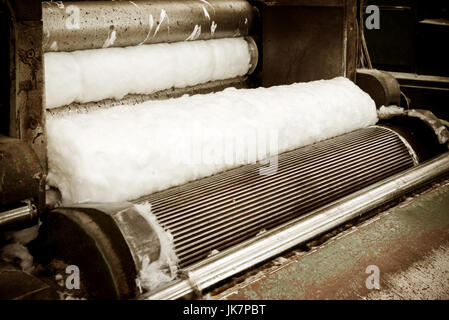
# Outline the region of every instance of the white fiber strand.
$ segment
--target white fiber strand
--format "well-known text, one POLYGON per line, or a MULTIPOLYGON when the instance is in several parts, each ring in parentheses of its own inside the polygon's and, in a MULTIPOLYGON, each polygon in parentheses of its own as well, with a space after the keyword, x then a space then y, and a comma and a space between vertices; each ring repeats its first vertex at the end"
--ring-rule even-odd
POLYGON ((147 255, 140 257, 142 265, 135 283, 142 293, 144 289, 148 291, 154 290, 159 286, 172 280, 177 276, 178 266, 178 259, 174 250, 173 237, 170 233, 166 231, 158 224, 157 219, 151 212, 151 206, 148 202, 135 205, 136 210, 146 219, 158 236, 160 243, 160 254, 158 260, 154 261, 150 261, 150 259, 147 255))

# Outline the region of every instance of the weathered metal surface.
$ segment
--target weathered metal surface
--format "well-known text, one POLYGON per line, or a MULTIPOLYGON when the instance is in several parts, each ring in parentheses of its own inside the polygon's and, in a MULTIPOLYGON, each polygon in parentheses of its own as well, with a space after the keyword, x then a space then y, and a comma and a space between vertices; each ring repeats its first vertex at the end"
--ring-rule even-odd
POLYGON ((253 8, 247 1, 239 0, 212 0, 206 1, 198 0, 176 1, 161 0, 143 1, 98 1, 76 2, 61 1, 55 2, 42 2, 44 28, 43 51, 70 51, 82 49, 90 49, 106 47, 119 47, 153 43, 172 42, 190 40, 202 40, 215 38, 238 37, 250 34, 255 23, 255 14, 253 8))
POLYGON ((17 58, 16 83, 17 87, 16 98, 16 118, 20 124, 20 138, 24 141, 31 145, 39 158, 43 167, 46 168, 46 149, 45 126, 45 117, 43 105, 44 93, 44 89, 42 58, 41 42, 42 28, 42 21, 25 21, 17 23, 17 58))
POLYGON ((449 187, 449 180, 421 193, 369 220, 348 230, 309 252, 298 252, 277 260, 277 264, 256 270, 241 283, 234 283, 234 286, 222 292, 218 289, 212 297, 230 299, 361 299, 414 299, 418 298, 445 299, 449 298, 449 187), (365 273, 369 265, 378 266, 380 273, 380 290, 366 288, 366 282, 371 273, 365 273))
POLYGON ((45 177, 44 172, 35 153, 28 144, 20 140, 3 136, 0 135, 0 205, 6 205, 20 202, 27 199, 34 199, 36 205, 42 210, 44 206, 45 177))
POLYGON ((399 84, 395 78, 391 75, 385 72, 373 69, 357 69, 356 80, 357 85, 363 90, 369 94, 371 98, 375 101, 377 109, 382 106, 395 105, 400 106, 400 88, 399 84))
POLYGON ((21 228, 28 225, 33 224, 37 224, 38 213, 36 206, 32 202, 32 200, 26 200, 21 202, 19 207, 14 206, 13 208, 5 210, 6 209, 0 209, 0 230, 6 229, 21 228))
POLYGON ((248 44, 248 50, 250 54, 250 67, 247 73, 249 75, 253 74, 253 73, 256 69, 258 67, 259 57, 258 47, 256 41, 251 36, 247 36, 244 38, 248 44))
POLYGON ((160 254, 160 244, 158 236, 149 223, 130 203, 90 203, 70 207, 54 209, 48 214, 46 222, 41 229, 39 237, 41 252, 37 255, 46 262, 53 258, 59 259, 69 264, 77 265, 80 270, 80 275, 84 278, 90 298, 112 298, 116 299, 131 298, 137 294, 137 290, 135 280, 142 267, 142 258, 147 255, 151 261, 156 261, 160 254))
POLYGON ((41 6, 39 0, 26 0, 22 1, 14 0, 9 1, 1 0, 6 3, 10 11, 11 22, 10 41, 9 49, 10 53, 10 104, 9 136, 20 139, 29 144, 37 155, 42 167, 46 171, 46 149, 45 116, 43 107, 44 89, 42 58, 42 33, 41 6))
POLYGON ((221 91, 229 87, 242 88, 248 88, 252 86, 247 76, 246 76, 223 80, 212 81, 202 84, 180 88, 172 88, 160 91, 150 94, 130 94, 119 100, 113 99, 105 99, 101 101, 86 103, 73 103, 69 105, 56 108, 47 109, 46 113, 54 115, 74 112, 81 113, 85 113, 102 108, 107 108, 119 105, 133 105, 151 100, 162 100, 180 97, 186 94, 190 95, 197 94, 204 94, 221 91))
POLYGON ((3 0, 0 0, 0 59, 2 62, 0 66, 0 134, 7 135, 9 134, 10 106, 10 88, 11 84, 10 77, 10 48, 12 23, 10 15, 10 10, 5 4, 3 0))
POLYGON ((53 259, 59 259, 70 265, 76 265, 79 269, 81 279, 82 278, 91 299, 122 299, 131 297, 135 294, 134 289, 136 272, 127 246, 120 232, 109 217, 102 212, 92 209, 79 209, 62 208, 54 210, 48 214, 46 221, 40 228, 38 241, 39 247, 35 255, 38 263, 47 264, 53 259))
POLYGON ((352 0, 332 1, 281 1, 256 1, 261 15, 262 68, 261 73, 263 86, 267 86, 332 78, 338 76, 345 76, 355 81, 356 51, 357 42, 356 19, 356 2, 352 0))
POLYGON ((412 109, 407 111, 407 115, 410 117, 415 117, 421 120, 429 126, 434 132, 440 144, 447 144, 449 140, 449 131, 446 127, 431 111, 427 110, 416 109, 412 109))
POLYGON ((401 86, 422 86, 431 88, 448 89, 449 91, 449 77, 445 77, 432 75, 422 75, 414 73, 397 72, 387 71, 383 71, 390 74, 396 78, 399 82, 401 86))
POLYGON ((416 117, 404 116, 396 116, 391 118, 382 120, 379 124, 383 126, 391 129, 398 133, 412 148, 417 157, 419 164, 434 157, 446 151, 448 147, 444 144, 440 144, 436 132, 422 120, 416 117))
POLYGON ((351 0, 344 0, 345 10, 344 9, 345 19, 344 36, 345 56, 346 60, 345 67, 345 76, 350 79, 354 81, 356 80, 356 73, 358 57, 358 35, 357 10, 357 1, 351 0))
POLYGON ((128 247, 134 263, 136 271, 139 272, 142 266, 142 258, 147 255, 151 261, 155 261, 159 258, 161 250, 160 241, 158 236, 155 231, 149 223, 134 207, 131 203, 110 203, 102 204, 103 203, 78 204, 75 208, 82 210, 83 209, 90 209, 94 208, 98 211, 97 216, 106 214, 114 220, 114 223, 119 230, 128 247))

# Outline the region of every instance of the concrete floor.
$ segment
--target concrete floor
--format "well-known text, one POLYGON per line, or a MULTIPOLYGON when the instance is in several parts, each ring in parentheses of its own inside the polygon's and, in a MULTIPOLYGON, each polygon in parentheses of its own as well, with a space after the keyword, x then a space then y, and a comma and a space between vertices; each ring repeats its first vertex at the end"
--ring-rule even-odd
POLYGON ((449 299, 449 180, 446 180, 369 219, 362 223, 352 227, 307 252, 296 250, 246 275, 234 280, 233 285, 219 288, 208 294, 206 298, 223 299, 409 299, 449 299))

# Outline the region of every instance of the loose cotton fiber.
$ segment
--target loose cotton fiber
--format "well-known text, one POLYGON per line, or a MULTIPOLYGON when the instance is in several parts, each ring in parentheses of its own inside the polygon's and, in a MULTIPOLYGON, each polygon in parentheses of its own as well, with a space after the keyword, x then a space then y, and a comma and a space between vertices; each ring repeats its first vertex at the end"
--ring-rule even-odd
POLYGON ((7 262, 19 262, 21 269, 25 272, 30 273, 34 271, 33 258, 26 247, 20 243, 12 243, 6 245, 0 249, 0 255, 1 259, 7 262))
POLYGON ((0 248, 0 258, 5 261, 10 262, 18 262, 23 271, 30 273, 34 271, 33 258, 25 245, 37 238, 39 229, 39 225, 31 227, 17 231, 13 231, 5 232, 5 239, 10 242, 4 246, 0 248))
POLYGON ((154 92, 174 87, 181 88, 217 80, 222 80, 245 75, 250 68, 250 62, 251 58, 247 41, 242 38, 232 38, 155 44, 130 47, 84 50, 69 52, 46 52, 44 57, 45 67, 46 109, 63 106, 75 102, 84 103, 112 98, 120 99, 129 94, 150 94, 154 92))
POLYGON ((92 201, 103 202, 130 200, 248 163, 371 125, 377 122, 376 108, 373 100, 364 92, 348 79, 339 78, 267 88, 247 89, 229 88, 221 92, 202 95, 184 96, 180 98, 161 101, 150 101, 132 106, 126 105, 93 111, 87 114, 49 115, 47 119, 48 149, 48 184, 60 190, 64 204, 92 201))
POLYGON ((141 264, 138 276, 136 280, 136 284, 142 294, 144 289, 148 291, 154 290, 161 285, 172 280, 177 276, 178 266, 178 259, 174 250, 173 237, 170 233, 166 231, 158 224, 156 216, 153 215, 151 211, 151 205, 148 203, 135 205, 136 210, 146 219, 158 236, 160 244, 160 254, 158 259, 152 262, 147 255, 140 257, 141 261, 141 264))

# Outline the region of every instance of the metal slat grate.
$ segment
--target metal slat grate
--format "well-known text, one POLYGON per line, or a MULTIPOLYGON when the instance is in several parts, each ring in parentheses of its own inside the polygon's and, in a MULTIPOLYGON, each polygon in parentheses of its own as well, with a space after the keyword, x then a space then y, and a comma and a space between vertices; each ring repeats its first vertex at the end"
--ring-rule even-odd
POLYGON ((406 146, 395 133, 381 127, 369 127, 322 142, 278 155, 278 171, 272 176, 259 176, 260 164, 249 165, 233 169, 226 172, 153 194, 137 201, 150 201, 153 212, 162 226, 171 232, 174 237, 175 249, 180 261, 180 266, 184 267, 204 258, 210 254, 213 249, 222 250, 251 237, 265 229, 273 228, 285 222, 338 199, 366 186, 413 166, 413 160, 406 146))

